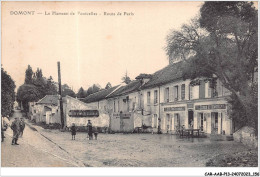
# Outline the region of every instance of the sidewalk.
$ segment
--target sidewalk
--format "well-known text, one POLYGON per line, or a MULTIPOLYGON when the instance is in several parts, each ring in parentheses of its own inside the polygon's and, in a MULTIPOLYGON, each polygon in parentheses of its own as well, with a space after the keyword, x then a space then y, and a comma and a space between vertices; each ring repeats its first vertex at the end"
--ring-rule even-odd
POLYGON ((72 167, 76 166, 72 164, 66 161, 66 160, 54 155, 47 152, 42 149, 39 149, 27 143, 22 139, 20 139, 18 143, 21 145, 11 145, 12 137, 11 137, 9 132, 4 136, 6 136, 5 140, 1 144, 1 166, 4 167, 72 167))
MULTIPOLYGON (((18 143, 21 145, 16 146, 12 146, 11 143, 12 135, 12 131, 10 127, 5 132, 6 140, 1 144, 2 150, 2 166, 16 166, 43 167, 47 167, 51 166, 56 167, 61 166, 70 167, 74 166, 75 167, 81 167, 86 166, 82 162, 75 158, 70 154, 49 139, 45 137, 41 134, 41 127, 35 126, 31 126, 27 119, 25 119, 26 125, 24 130, 23 137, 18 139, 18 143), (24 160, 23 156, 29 156, 24 160), (17 152, 18 156, 14 156, 17 152), (32 163, 34 161, 38 162, 32 163)), ((16 110, 13 117, 22 117, 21 112, 16 110)), ((11 123, 13 120, 11 118, 11 123)))

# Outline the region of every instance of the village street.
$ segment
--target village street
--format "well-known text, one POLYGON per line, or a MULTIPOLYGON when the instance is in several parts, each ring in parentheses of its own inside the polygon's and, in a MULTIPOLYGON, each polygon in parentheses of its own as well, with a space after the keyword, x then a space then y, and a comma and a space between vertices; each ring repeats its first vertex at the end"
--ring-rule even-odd
MULTIPOLYGON (((24 132, 24 136, 19 139, 19 146, 11 146, 11 137, 12 133, 10 127, 6 132, 6 138, 2 145, 2 167, 25 166, 47 166, 79 166, 102 167, 175 167, 203 167, 210 158, 220 154, 230 154, 236 152, 246 151, 247 149, 243 144, 232 141, 212 141, 208 138, 197 138, 183 139, 174 135, 160 134, 98 134, 98 140, 87 141, 87 134, 79 131, 76 136, 76 140, 71 140, 70 132, 61 132, 58 130, 47 130, 33 124, 26 119, 27 125, 24 132)), ((14 116, 21 116, 20 112, 16 110, 14 116)))
MULTIPOLYGON (((77 163, 77 160, 72 157, 58 146, 54 143, 43 137, 39 132, 35 131, 27 126, 25 128, 23 137, 18 140, 19 145, 11 145, 12 137, 12 131, 10 127, 5 132, 5 140, 1 144, 1 151, 2 155, 1 158, 2 167, 63 167, 84 166, 83 164, 77 163)), ((21 117, 22 115, 19 110, 15 110, 15 112, 10 122, 14 121, 14 117, 21 117)))

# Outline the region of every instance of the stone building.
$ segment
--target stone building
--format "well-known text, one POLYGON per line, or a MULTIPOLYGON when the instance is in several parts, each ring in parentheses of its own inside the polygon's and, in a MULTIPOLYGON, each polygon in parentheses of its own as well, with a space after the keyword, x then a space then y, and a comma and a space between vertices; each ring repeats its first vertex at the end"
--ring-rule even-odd
POLYGON ((37 102, 30 102, 29 105, 29 114, 31 118, 30 119, 35 121, 37 123, 41 122, 45 122, 46 124, 53 123, 60 123, 59 110, 59 101, 58 103, 59 98, 58 95, 47 95, 41 99, 37 102))
MULTIPOLYGON (((101 111, 101 112, 96 108, 92 105, 88 105, 85 103, 79 100, 69 96, 67 96, 62 98, 63 106, 64 118, 64 122, 65 126, 70 127, 73 123, 77 126, 81 126, 83 127, 87 125, 88 120, 91 120, 93 126, 98 127, 105 128, 109 128, 109 116, 101 111)), ((47 124, 52 124, 56 123, 61 124, 60 112, 59 95, 47 95, 36 103, 30 102, 29 105, 29 111, 30 119, 35 121, 36 123, 43 122, 47 124)))
POLYGON ((232 121, 229 119, 227 114, 228 108, 226 97, 230 95, 229 91, 223 87, 219 80, 216 80, 216 84, 214 88, 211 88, 211 82, 205 78, 198 78, 198 84, 192 85, 190 80, 182 80, 182 69, 183 62, 179 62, 170 65, 154 73, 151 78, 142 88, 144 99, 144 109, 151 111, 151 115, 150 119, 153 127, 157 130, 159 123, 162 133, 175 133, 183 124, 186 129, 191 128, 198 129, 210 134, 231 134, 232 126, 232 121))
MULTIPOLYGON (((182 75, 182 69, 185 62, 180 62, 176 61, 151 75, 145 74, 140 74, 135 80, 124 86, 120 86, 115 89, 103 91, 92 96, 97 98, 102 97, 102 101, 98 99, 98 106, 99 110, 105 109, 110 110, 106 113, 110 116, 110 129, 117 132, 131 132, 136 128, 151 127, 153 132, 157 132, 160 126, 161 133, 174 133, 183 126, 187 129, 199 129, 208 134, 232 134, 232 121, 228 116, 229 106, 226 99, 230 94, 228 90, 224 88, 222 83, 216 78, 211 79, 205 78, 197 78, 196 82, 188 79, 183 80, 182 75), (106 92, 106 97, 101 95, 106 92)), ((89 100, 88 105, 97 104, 97 101, 86 98, 89 100)))
POLYGON ((98 110, 93 106, 87 104, 79 100, 69 96, 63 97, 64 120, 65 124, 67 127, 71 127, 73 122, 76 126, 80 126, 83 127, 87 125, 89 119, 90 121, 91 119, 92 124, 94 127, 107 128, 109 127, 109 116, 103 112, 98 110))

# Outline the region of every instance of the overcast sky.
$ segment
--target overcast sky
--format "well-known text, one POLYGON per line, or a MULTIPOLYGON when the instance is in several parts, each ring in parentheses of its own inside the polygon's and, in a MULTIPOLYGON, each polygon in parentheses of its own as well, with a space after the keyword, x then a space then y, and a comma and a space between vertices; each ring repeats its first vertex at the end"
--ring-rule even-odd
POLYGON ((113 86, 120 83, 122 78, 127 70, 131 80, 141 73, 146 73, 151 74, 164 67, 168 64, 168 59, 163 48, 166 46, 165 38, 171 29, 178 29, 185 23, 198 14, 202 2, 2 2, 2 66, 11 76, 15 80, 17 88, 24 83, 25 73, 26 69, 29 63, 35 72, 38 66, 43 71, 43 75, 47 77, 52 76, 57 82, 57 61, 61 61, 62 84, 66 83, 70 86, 77 92, 81 85, 85 90, 91 85, 95 83, 100 84, 103 88, 109 81, 113 86), (33 15, 13 15, 15 11, 35 11, 33 15), (74 11, 75 15, 46 15, 44 14, 54 12, 70 13, 74 11), (98 15, 78 15, 78 12, 85 13, 95 13, 98 15), (116 14, 112 16, 105 16, 104 12, 116 14), (134 15, 125 16, 123 12, 133 13, 134 15), (117 15, 119 11, 123 15, 117 15))

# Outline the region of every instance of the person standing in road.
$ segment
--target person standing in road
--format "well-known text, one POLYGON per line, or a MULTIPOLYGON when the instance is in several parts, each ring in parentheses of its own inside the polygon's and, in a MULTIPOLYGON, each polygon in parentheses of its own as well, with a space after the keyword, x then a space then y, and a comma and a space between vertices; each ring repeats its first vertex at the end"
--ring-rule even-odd
POLYGON ((89 140, 92 140, 93 138, 92 128, 92 124, 90 120, 88 120, 87 128, 88 130, 89 140))
POLYGON ((5 134, 4 136, 4 131, 6 131, 8 126, 8 125, 5 121, 5 119, 8 119, 5 117, 1 117, 1 142, 4 142, 5 134))
POLYGON ((23 118, 20 118, 20 137, 24 136, 23 135, 23 132, 25 127, 25 123, 23 118))
POLYGON ((20 129, 20 122, 18 118, 16 116, 15 119, 12 123, 11 126, 12 131, 13 129, 13 134, 12 145, 19 145, 17 142, 19 137, 20 129))
POLYGON ((71 128, 72 140, 75 140, 76 130, 77 132, 75 124, 73 123, 71 128))

